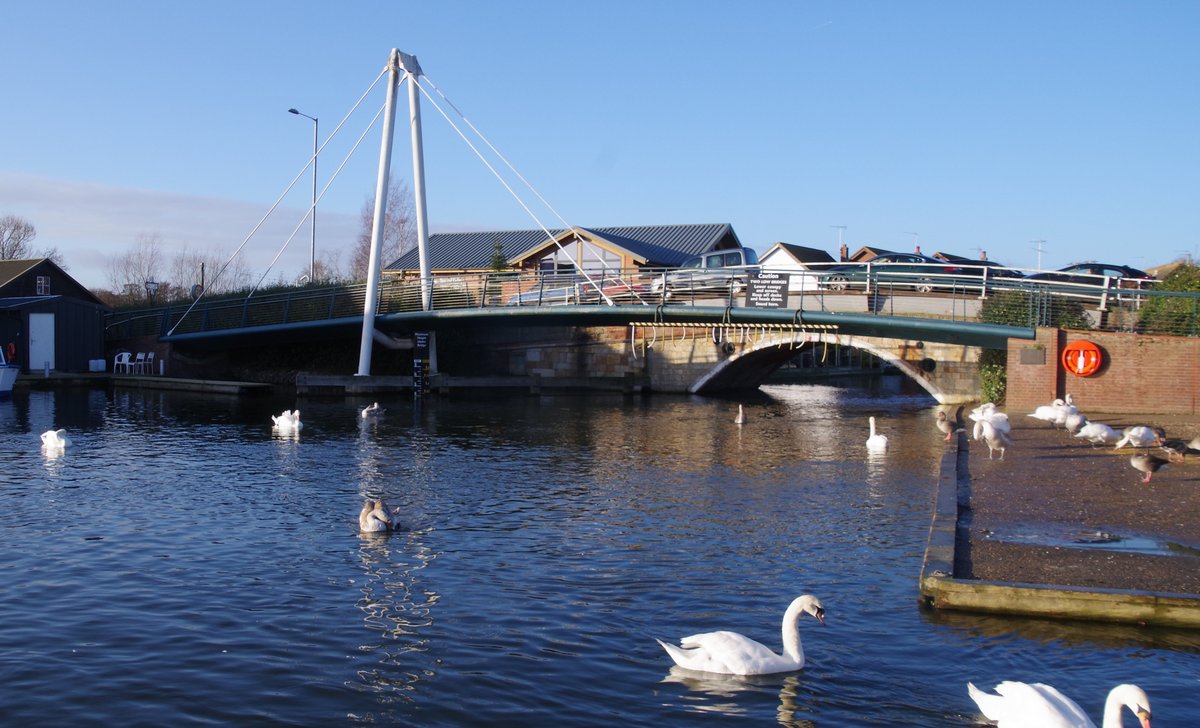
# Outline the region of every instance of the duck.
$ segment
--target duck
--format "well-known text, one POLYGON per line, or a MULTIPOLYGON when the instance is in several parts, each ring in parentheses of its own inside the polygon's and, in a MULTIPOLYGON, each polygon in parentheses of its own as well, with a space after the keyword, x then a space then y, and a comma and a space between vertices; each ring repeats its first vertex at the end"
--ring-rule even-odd
POLYGON ((1115 444, 1114 449, 1118 449, 1126 445, 1133 447, 1153 447, 1159 445, 1165 437, 1165 431, 1160 427, 1154 427, 1139 425, 1125 428, 1120 439, 1115 444))
POLYGON ((744 410, 743 405, 739 404, 738 407, 738 413, 734 420, 735 424, 739 425, 743 425, 747 423, 747 419, 744 410))
POLYGON ((359 528, 361 532, 370 533, 391 531, 395 528, 392 514, 385 502, 381 499, 375 500, 367 499, 359 515, 359 528))
POLYGON ((1012 441, 1007 432, 997 428, 990 420, 980 420, 975 423, 973 430, 973 438, 977 441, 982 439, 989 448, 989 460, 993 459, 993 454, 997 449, 1000 453, 1000 459, 1003 460, 1006 450, 1012 446, 1012 441))
POLYGON ((1169 465, 1169 460, 1150 453, 1144 452, 1134 454, 1130 458, 1130 464, 1136 469, 1145 474, 1141 481, 1144 484, 1151 482, 1152 475, 1160 469, 1169 465))
MULTIPOLYGON (((968 682, 968 693, 985 717, 996 722, 999 728, 1097 728, 1094 724, 1075 702, 1051 686, 1039 683, 1029 684, 1012 681, 1005 681, 997 685, 994 693, 986 693, 968 682)), ((1122 725, 1121 708, 1126 707, 1134 713, 1143 728, 1151 728, 1151 715, 1149 698, 1139 686, 1129 684, 1115 686, 1107 695, 1103 714, 1102 728, 1118 728, 1122 725)))
POLYGON ((1122 436, 1115 429, 1108 425, 1103 423, 1089 421, 1080 428, 1073 436, 1093 443, 1093 446, 1097 444, 1104 445, 1115 443, 1122 436))
POLYGON ((878 453, 886 451, 888 446, 888 438, 884 435, 876 433, 876 418, 872 415, 869 419, 869 436, 866 442, 867 449, 871 452, 878 453))
POLYGON ((42 447, 51 450, 61 450, 72 443, 65 435, 66 429, 59 429, 57 430, 49 430, 41 434, 42 447))
POLYGON ((285 410, 278 416, 272 414, 272 420, 275 427, 281 430, 293 430, 297 431, 303 428, 303 424, 300 418, 300 409, 294 410, 285 410))
POLYGON ((374 403, 364 408, 360 414, 363 419, 368 419, 379 416, 384 414, 386 410, 380 407, 379 402, 374 402, 374 403))
POLYGON ((760 643, 736 632, 722 631, 698 634, 681 639, 679 647, 656 639, 678 667, 705 672, 746 676, 773 674, 801 670, 806 662, 799 632, 799 621, 803 614, 809 614, 824 626, 824 609, 820 599, 810 594, 805 594, 794 599, 785 611, 782 622, 783 654, 778 654, 760 643))

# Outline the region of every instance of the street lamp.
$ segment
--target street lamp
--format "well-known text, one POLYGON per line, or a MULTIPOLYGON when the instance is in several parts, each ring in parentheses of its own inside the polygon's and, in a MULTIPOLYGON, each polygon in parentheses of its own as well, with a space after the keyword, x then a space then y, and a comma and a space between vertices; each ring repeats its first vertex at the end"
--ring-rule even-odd
POLYGON ((315 229, 317 194, 317 168, 318 134, 319 124, 318 119, 303 113, 294 108, 289 108, 288 112, 295 115, 302 116, 309 119, 314 123, 312 165, 312 177, 311 228, 310 265, 309 284, 315 284, 315 229))

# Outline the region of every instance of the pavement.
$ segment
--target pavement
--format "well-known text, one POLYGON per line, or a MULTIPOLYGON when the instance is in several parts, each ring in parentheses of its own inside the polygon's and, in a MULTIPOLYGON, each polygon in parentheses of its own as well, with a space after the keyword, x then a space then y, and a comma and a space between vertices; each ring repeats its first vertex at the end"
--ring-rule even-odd
MULTIPOLYGON (((988 448, 981 442, 969 441, 969 502, 971 506, 965 557, 956 564, 956 578, 1102 589, 1132 589, 1164 594, 1200 595, 1200 458, 1173 463, 1155 473, 1148 485, 1141 482, 1143 474, 1132 467, 1128 459, 1137 449, 1094 446, 1021 412, 1010 411, 1013 445, 1002 459, 988 460, 988 448)), ((1168 437, 1189 440, 1200 433, 1200 424, 1192 417, 1169 415, 1109 415, 1085 412, 1092 421, 1103 422, 1117 429, 1138 424, 1164 427, 1168 437)), ((939 434, 930 422, 931 437, 939 434)))

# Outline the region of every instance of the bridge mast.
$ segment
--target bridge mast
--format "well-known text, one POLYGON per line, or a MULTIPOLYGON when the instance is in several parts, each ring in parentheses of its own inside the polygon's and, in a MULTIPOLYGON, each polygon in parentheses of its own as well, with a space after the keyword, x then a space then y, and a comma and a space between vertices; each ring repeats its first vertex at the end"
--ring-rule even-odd
MULTIPOLYGON (((422 303, 422 310, 430 311, 432 302, 432 281, 427 253, 428 233, 425 196, 423 154, 417 78, 423 73, 415 57, 393 49, 388 63, 389 79, 384 118, 368 268, 367 287, 365 296, 359 365, 356 376, 369 376, 375 328, 381 261, 381 248, 384 235, 389 171, 394 132, 397 89, 402 80, 401 70, 409 82, 410 124, 412 135, 415 201, 422 303)), ((430 350, 430 372, 437 372, 436 347, 431 333, 430 350)))

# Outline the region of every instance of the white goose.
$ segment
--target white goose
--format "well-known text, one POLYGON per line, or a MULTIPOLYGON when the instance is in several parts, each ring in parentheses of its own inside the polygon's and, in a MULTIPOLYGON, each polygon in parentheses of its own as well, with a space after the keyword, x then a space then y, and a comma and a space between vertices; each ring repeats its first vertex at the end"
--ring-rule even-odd
POLYGON ((272 420, 275 427, 282 431, 299 431, 303 426, 300 417, 300 409, 293 410, 286 410, 278 416, 272 415, 272 420))
POLYGON ((48 450, 63 450, 66 446, 71 444, 69 439, 65 435, 66 429, 59 429, 57 430, 49 430, 41 434, 42 447, 48 450))
POLYGON ((678 667, 704 672, 739 675, 761 675, 800 670, 804 666, 805 658, 799 633, 798 622, 803 613, 808 613, 824 625, 824 610, 820 601, 812 595, 802 595, 791 602, 784 615, 782 623, 783 655, 777 654, 762 644, 735 632, 721 631, 699 634, 682 638, 679 647, 657 640, 678 667))
POLYGON ((379 402, 374 402, 374 403, 364 408, 360 414, 363 419, 368 419, 380 416, 384 414, 386 410, 380 407, 379 402))
POLYGON ((393 516, 383 499, 375 500, 367 499, 359 515, 359 525, 360 531, 369 533, 391 531, 394 527, 393 516))
MULTIPOLYGON (((996 694, 983 692, 968 682, 968 693, 985 717, 996 722, 999 728, 1096 728, 1094 724, 1076 703, 1049 685, 1005 681, 996 686, 996 694)), ((1102 728, 1121 728, 1121 706, 1127 707, 1136 715, 1143 728, 1151 728, 1151 716, 1149 700, 1145 692, 1135 685, 1125 684, 1114 687, 1108 694, 1103 713, 1102 728)))
POLYGON ((874 416, 869 417, 869 436, 866 442, 867 450, 874 453, 881 453, 886 451, 888 446, 888 438, 884 435, 876 433, 876 420, 874 416))

